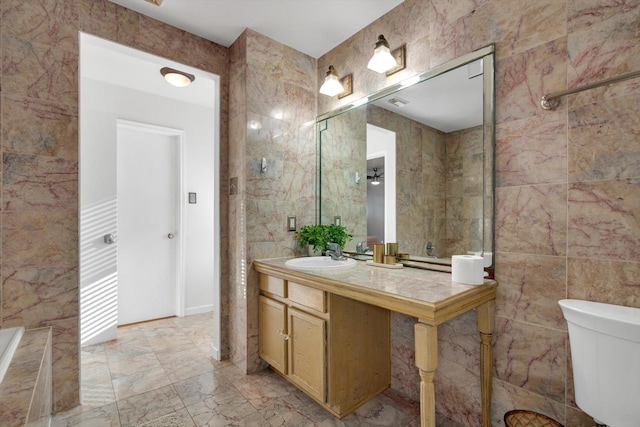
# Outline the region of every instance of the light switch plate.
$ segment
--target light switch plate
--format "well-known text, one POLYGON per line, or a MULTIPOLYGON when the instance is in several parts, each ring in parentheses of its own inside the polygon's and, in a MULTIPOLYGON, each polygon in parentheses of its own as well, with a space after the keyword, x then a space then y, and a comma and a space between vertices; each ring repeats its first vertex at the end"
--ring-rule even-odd
POLYGON ((296 231, 296 217, 294 216, 289 216, 287 219, 287 227, 288 231, 296 231))

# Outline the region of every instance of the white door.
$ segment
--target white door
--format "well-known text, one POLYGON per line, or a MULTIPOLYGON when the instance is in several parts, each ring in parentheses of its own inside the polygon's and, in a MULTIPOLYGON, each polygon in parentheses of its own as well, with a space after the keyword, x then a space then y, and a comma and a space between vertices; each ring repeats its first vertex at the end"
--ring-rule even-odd
POLYGON ((117 258, 118 282, 118 325, 177 315, 177 218, 179 179, 179 140, 178 136, 159 133, 140 127, 118 125, 117 146, 118 253, 117 258))

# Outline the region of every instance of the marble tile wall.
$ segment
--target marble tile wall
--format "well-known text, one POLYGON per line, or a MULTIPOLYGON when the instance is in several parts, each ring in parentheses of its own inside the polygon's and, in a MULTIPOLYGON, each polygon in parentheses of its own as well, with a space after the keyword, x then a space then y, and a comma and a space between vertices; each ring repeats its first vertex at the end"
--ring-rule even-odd
MULTIPOLYGON (((0 321, 2 328, 21 324, 28 328, 53 326, 53 407, 55 412, 74 407, 79 403, 78 264, 78 30, 82 31, 221 75, 221 183, 228 180, 227 108, 228 102, 228 49, 135 13, 106 0, 70 0, 41 2, 2 0, 0 20, 1 94, 2 113, 0 117, 2 164, 2 207, 0 231, 2 235, 0 321)), ((227 190, 223 184, 221 194, 221 243, 224 261, 228 245, 227 190)), ((222 282, 224 290, 230 273, 228 264, 223 262, 222 282)))
MULTIPOLYGON (((482 0, 459 2, 448 0, 405 0, 402 4, 317 60, 317 80, 320 84, 328 65, 334 65, 339 75, 354 73, 354 95, 342 99, 318 97, 318 113, 327 112, 425 69, 431 68, 459 55, 492 43, 496 46, 496 277, 500 284, 497 305, 497 331, 494 343, 493 425, 503 425, 502 415, 512 408, 539 410, 568 426, 586 426, 594 423, 575 405, 566 325, 556 300, 569 297, 640 307, 640 228, 635 214, 640 206, 638 138, 640 83, 638 79, 565 97, 556 111, 543 111, 539 104, 542 94, 586 84, 640 69, 640 2, 599 0, 482 0), (407 43, 407 69, 388 78, 365 69, 377 35, 384 34, 393 48, 407 43)), ((438 412, 464 425, 479 426, 478 381, 474 363, 478 357, 476 337, 466 335, 476 327, 473 315, 443 324, 439 336, 441 351, 436 387, 438 412)), ((411 343, 410 323, 396 318, 393 333, 411 343)))
POLYGON ((446 136, 442 132, 376 106, 369 106, 367 110, 367 123, 396 132, 396 213, 396 234, 399 247, 399 251, 421 256, 425 255, 425 245, 428 239, 438 248, 446 247, 445 216, 445 166, 446 162, 445 143, 446 136))
MULTIPOLYGON (((284 230, 286 215, 297 215, 299 224, 313 223, 315 128, 303 124, 320 114, 476 48, 495 42, 497 62, 496 125, 496 278, 500 281, 495 344, 494 425, 502 425, 502 413, 516 407, 541 411, 568 425, 586 425, 587 417, 574 405, 566 327, 555 300, 567 296, 638 306, 640 229, 634 215, 638 205, 637 103, 640 85, 636 80, 565 98, 556 113, 539 109, 539 95, 640 69, 637 23, 640 18, 640 5, 637 1, 581 0, 480 0, 461 2, 446 0, 408 0, 316 61, 250 31, 230 50, 102 0, 70 0, 37 3, 2 0, 0 21, 2 80, 0 129, 2 156, 2 290, 1 325, 53 326, 54 406, 56 412, 78 404, 77 217, 77 125, 78 29, 222 75, 221 174, 222 253, 223 285, 233 276, 229 291, 230 354, 246 370, 257 368, 254 288, 250 260, 296 253, 294 238, 284 230), (407 69, 388 78, 365 69, 378 33, 386 36, 393 48, 407 43, 407 69), (354 72, 354 95, 341 101, 315 95, 328 65, 334 65, 340 75, 354 72), (255 161, 265 156, 274 168, 259 176, 255 161), (226 197, 229 177, 238 177, 238 197, 226 197), (235 83, 231 103, 228 88, 230 55, 235 83), (230 124, 226 108, 246 116, 230 124), (248 127, 256 119, 263 128, 248 127)), ((444 325, 440 337, 442 351, 437 387, 439 413, 465 425, 479 425, 475 338, 465 334, 475 329, 475 319, 470 315, 444 325)), ((397 321, 398 335, 413 340, 406 321, 397 321)))
MULTIPOLYGON (((397 184, 396 205, 396 236, 400 251, 416 255, 424 255, 424 245, 428 239, 438 248, 446 247, 447 232, 445 206, 448 187, 460 194, 463 187, 462 183, 474 176, 472 155, 465 151, 463 142, 471 136, 477 138, 477 132, 456 132, 448 135, 380 107, 367 106, 330 118, 321 132, 322 174, 321 180, 322 194, 322 224, 332 224, 335 215, 341 215, 342 223, 354 236, 345 248, 354 252, 356 243, 367 239, 366 187, 363 182, 356 184, 354 177, 356 170, 362 176, 367 175, 366 154, 366 124, 371 124, 395 132, 398 169, 396 173, 397 184), (447 183, 447 162, 463 167, 463 158, 469 159, 467 163, 468 172, 449 177, 451 183, 447 183), (455 139, 455 148, 448 156, 445 152, 445 142, 447 138, 455 139)), ((456 246, 462 246, 460 235, 456 246)))
POLYGON ((333 224, 335 216, 341 216, 341 223, 354 236, 345 246, 346 250, 355 251, 356 243, 367 240, 367 225, 366 221, 367 213, 367 186, 366 182, 367 168, 366 156, 367 108, 359 108, 346 113, 329 119, 321 127, 320 137, 321 141, 321 207, 321 224, 333 224), (356 171, 362 177, 360 183, 356 185, 355 178, 356 171))
POLYGON ((250 266, 254 259, 288 256, 302 253, 292 232, 287 231, 287 216, 297 216, 297 226, 315 223, 315 151, 316 60, 250 30, 246 30, 230 48, 232 84, 230 141, 231 153, 231 177, 238 177, 238 194, 231 196, 230 207, 230 261, 233 267, 230 289, 230 327, 231 359, 245 372, 254 371, 264 366, 258 357, 257 324, 257 275, 250 266), (267 170, 262 172, 260 166, 262 157, 267 160, 267 170))
POLYGON ((438 251, 438 257, 450 257, 456 254, 465 254, 469 251, 480 251, 483 247, 483 208, 484 190, 483 181, 484 163, 483 126, 479 126, 445 134, 446 172, 446 183, 445 196, 446 200, 445 227, 446 243, 440 248, 446 248, 447 252, 438 251))

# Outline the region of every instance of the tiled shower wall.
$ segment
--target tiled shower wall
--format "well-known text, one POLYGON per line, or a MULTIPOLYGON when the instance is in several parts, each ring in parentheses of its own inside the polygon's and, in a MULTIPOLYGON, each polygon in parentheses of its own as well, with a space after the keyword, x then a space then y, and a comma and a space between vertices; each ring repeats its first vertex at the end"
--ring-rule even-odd
MULTIPOLYGON (((2 243, 0 305, 0 325, 5 328, 16 324, 31 328, 53 326, 53 393, 54 411, 61 411, 79 404, 78 262, 78 30, 82 31, 221 75, 221 133, 220 138, 221 180, 226 183, 228 174, 227 115, 228 95, 227 91, 228 49, 123 8, 105 0, 22 1, 2 0, 0 24, 2 68, 1 89, 2 212, 1 225, 2 243)), ((223 261, 228 246, 227 223, 227 192, 224 186, 221 192, 221 244, 223 261)), ((226 289, 229 265, 223 262, 222 287, 226 289)))
MULTIPOLYGON (((319 84, 329 65, 334 65, 340 76, 354 72, 354 96, 342 99, 319 97, 318 113, 326 112, 397 81, 475 49, 494 43, 496 48, 496 277, 499 282, 494 357, 493 425, 503 425, 502 414, 517 407, 543 412, 568 426, 589 426, 593 422, 576 407, 573 392, 567 330, 557 301, 565 296, 640 307, 640 223, 637 219, 640 203, 640 146, 638 142, 640 83, 637 79, 563 98, 558 110, 551 112, 540 109, 541 95, 589 83, 640 69, 640 3, 636 1, 580 0, 483 0, 459 2, 444 0, 408 0, 319 59, 317 79, 319 84), (407 70, 387 78, 365 69, 378 34, 384 34, 392 48, 407 43, 407 70)), ((440 326, 440 363, 436 386, 438 412, 464 425, 480 426, 479 389, 476 366, 478 355, 474 313, 440 326)), ((405 351, 412 343, 410 320, 395 317, 393 326, 396 336, 406 335, 405 351)), ((412 378, 411 363, 407 363, 407 376, 412 378)))

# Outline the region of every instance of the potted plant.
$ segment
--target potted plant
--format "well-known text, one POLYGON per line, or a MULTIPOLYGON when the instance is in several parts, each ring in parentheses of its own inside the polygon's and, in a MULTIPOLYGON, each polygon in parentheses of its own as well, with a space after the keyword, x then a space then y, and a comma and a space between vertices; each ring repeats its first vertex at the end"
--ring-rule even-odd
POLYGON ((338 243, 342 249, 347 241, 354 236, 348 233, 346 227, 335 225, 309 225, 303 226, 296 233, 301 248, 308 246, 309 256, 320 255, 328 249, 328 243, 338 243))
POLYGON ((325 226, 327 235, 327 243, 335 243, 339 244, 341 249, 344 249, 346 242, 350 240, 354 236, 347 232, 347 228, 343 226, 332 224, 325 226))

